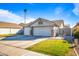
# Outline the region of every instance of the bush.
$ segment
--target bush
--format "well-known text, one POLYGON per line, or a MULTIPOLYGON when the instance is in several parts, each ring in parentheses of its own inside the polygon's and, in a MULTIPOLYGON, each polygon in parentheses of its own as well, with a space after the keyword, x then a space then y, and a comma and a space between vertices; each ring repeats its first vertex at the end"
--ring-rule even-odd
POLYGON ((77 24, 73 29, 73 34, 75 38, 79 39, 79 24, 77 24))
POLYGON ((77 40, 78 38, 78 41, 75 43, 79 44, 79 24, 75 27, 74 26, 73 33, 74 36, 77 40))
POLYGON ((6 37, 16 35, 14 34, 0 34, 0 37, 6 37))
POLYGON ((43 53, 48 55, 59 56, 64 56, 67 52, 68 54, 69 49, 70 50, 69 46, 70 46, 67 41, 61 40, 44 40, 46 41, 42 41, 30 47, 26 48, 26 49, 38 52, 43 53))
POLYGON ((75 32, 74 35, 75 38, 79 39, 79 32, 75 32))

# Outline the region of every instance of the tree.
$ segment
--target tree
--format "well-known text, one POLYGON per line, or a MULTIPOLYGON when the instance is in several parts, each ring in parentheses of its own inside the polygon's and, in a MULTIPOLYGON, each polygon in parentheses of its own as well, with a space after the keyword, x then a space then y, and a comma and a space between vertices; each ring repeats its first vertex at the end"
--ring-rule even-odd
POLYGON ((79 23, 77 23, 75 27, 74 25, 73 32, 73 34, 76 39, 78 39, 78 45, 79 43, 79 23))

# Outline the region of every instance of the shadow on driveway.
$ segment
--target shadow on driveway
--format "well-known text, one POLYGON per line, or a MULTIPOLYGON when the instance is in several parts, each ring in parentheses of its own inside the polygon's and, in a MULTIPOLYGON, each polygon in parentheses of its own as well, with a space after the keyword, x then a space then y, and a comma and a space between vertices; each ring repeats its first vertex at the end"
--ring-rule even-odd
POLYGON ((20 35, 14 35, 16 36, 6 37, 3 39, 1 40, 33 40, 41 38, 46 38, 48 37, 40 36, 32 36, 20 35))

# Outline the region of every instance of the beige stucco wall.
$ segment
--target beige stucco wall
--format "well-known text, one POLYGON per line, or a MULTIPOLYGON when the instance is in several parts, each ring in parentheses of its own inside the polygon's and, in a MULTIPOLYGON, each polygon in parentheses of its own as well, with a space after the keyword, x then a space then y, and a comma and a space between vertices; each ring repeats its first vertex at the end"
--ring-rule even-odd
POLYGON ((20 30, 22 29, 11 29, 11 34, 15 34, 16 33, 20 30))
POLYGON ((24 35, 30 35, 31 27, 25 27, 24 30, 24 35))
POLYGON ((8 28, 0 28, 0 34, 16 34, 20 29, 8 28))
POLYGON ((43 22, 43 24, 38 24, 38 22, 35 23, 30 26, 50 26, 50 22, 43 22))
POLYGON ((59 31, 60 35, 64 35, 71 36, 71 28, 61 28, 63 29, 59 29, 59 31))

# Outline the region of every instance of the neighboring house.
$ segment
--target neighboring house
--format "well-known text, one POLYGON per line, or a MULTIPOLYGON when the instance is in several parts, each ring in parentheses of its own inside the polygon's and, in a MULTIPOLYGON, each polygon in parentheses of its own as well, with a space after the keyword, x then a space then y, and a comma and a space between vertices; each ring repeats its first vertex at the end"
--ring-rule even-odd
POLYGON ((27 24, 24 29, 24 35, 28 35, 37 36, 55 36, 53 37, 58 36, 63 36, 65 34, 70 34, 68 35, 72 34, 69 32, 71 32, 69 27, 65 27, 64 22, 63 20, 57 20, 51 21, 41 18, 40 18, 36 19, 36 20, 32 22, 27 24))
POLYGON ((77 30, 79 31, 79 23, 77 23, 73 28, 74 31, 77 30))
POLYGON ((15 34, 19 32, 22 28, 20 25, 14 23, 4 22, 0 22, 0 34, 15 34))
POLYGON ((79 32, 79 21, 78 23, 76 23, 75 27, 74 25, 72 29, 73 33, 79 32))

